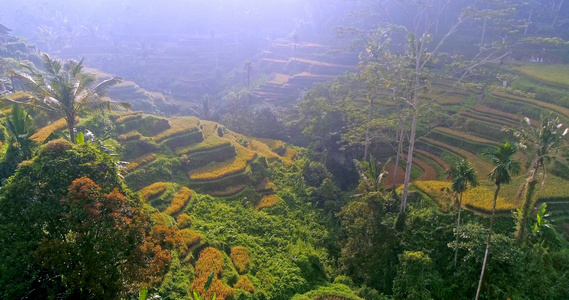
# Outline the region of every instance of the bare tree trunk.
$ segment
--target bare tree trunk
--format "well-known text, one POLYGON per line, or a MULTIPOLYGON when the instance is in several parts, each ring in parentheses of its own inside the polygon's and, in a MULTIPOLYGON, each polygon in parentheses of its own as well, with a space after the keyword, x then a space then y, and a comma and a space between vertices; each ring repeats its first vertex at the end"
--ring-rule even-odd
POLYGON ((500 185, 497 185, 494 196, 493 205, 491 216, 490 224, 488 234, 485 253, 484 257, 483 262, 481 273, 477 290, 475 300, 478 300, 481 289, 484 274, 487 262, 487 261, 489 250, 491 243, 492 232, 495 219, 495 212, 497 199, 500 188, 500 185))
POLYGON ((404 129, 402 128, 398 133, 398 147, 396 155, 396 159, 393 177, 393 190, 395 190, 396 186, 397 173, 398 171, 400 157, 402 154, 403 140, 404 133, 404 129))
POLYGON ((533 11, 530 11, 530 13, 527 21, 528 23, 525 28, 524 33, 524 35, 527 35, 527 33, 529 26, 531 23, 531 19, 533 11))
POLYGON ((406 166, 403 191, 401 201, 400 214, 404 213, 406 207, 409 188, 410 178, 413 158, 416 133, 417 121, 419 113, 419 97, 417 89, 419 88, 420 82, 420 75, 419 73, 422 67, 421 53, 423 52, 423 45, 421 42, 421 46, 417 45, 415 47, 416 58, 415 59, 415 72, 413 80, 412 88, 412 106, 413 110, 412 123, 410 131, 409 142, 408 154, 406 162, 406 166))
POLYGON ((369 150, 371 141, 370 140, 370 133, 369 122, 371 121, 372 117, 373 101, 373 97, 369 96, 368 97, 369 104, 368 107, 368 124, 366 130, 365 140, 364 149, 364 161, 368 161, 369 159, 369 150))
MULTIPOLYGON (((413 159, 414 147, 416 132, 417 122, 419 110, 415 105, 413 113, 412 123, 409 140, 409 144, 407 160, 406 168, 405 172, 404 185, 402 197, 401 201, 400 212, 401 213, 405 212, 408 194, 410 179, 412 163, 413 159)), ((417 97, 415 92, 413 97, 415 98, 414 102, 417 106, 417 97)))
POLYGON ((461 192, 459 196, 459 205, 458 209, 457 226, 456 233, 457 237, 456 238, 455 252, 454 263, 456 269, 457 264, 458 246, 459 241, 460 237, 460 225, 461 209, 461 205, 462 197, 463 193, 461 192))
POLYGON ((518 217, 515 236, 515 240, 521 241, 525 235, 525 231, 527 223, 527 219, 535 205, 533 199, 535 189, 537 182, 537 173, 540 166, 541 165, 538 159, 534 164, 530 176, 526 180, 523 185, 520 189, 520 194, 518 195, 523 195, 524 199, 520 215, 518 217))
POLYGON ((480 45, 481 47, 484 43, 484 39, 485 37, 486 25, 487 21, 488 20, 484 19, 482 32, 480 45))
POLYGON ((67 125, 69 131, 71 143, 75 144, 76 143, 75 124, 75 118, 73 117, 66 117, 67 125))
POLYGON ((556 14, 552 23, 552 26, 556 27, 555 24, 558 18, 559 13, 564 1, 565 0, 561 0, 559 6, 558 6, 556 14))

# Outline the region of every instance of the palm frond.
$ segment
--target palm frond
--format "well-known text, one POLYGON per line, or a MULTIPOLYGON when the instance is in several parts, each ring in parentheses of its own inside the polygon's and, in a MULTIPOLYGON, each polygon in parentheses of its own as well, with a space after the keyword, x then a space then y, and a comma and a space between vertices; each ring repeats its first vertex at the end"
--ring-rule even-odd
POLYGON ((478 185, 478 178, 472 163, 468 163, 466 160, 462 159, 450 168, 447 172, 448 177, 452 180, 452 190, 458 193, 462 193, 467 189, 468 185, 475 187, 478 185))
POLYGON ((60 61, 56 59, 52 59, 47 53, 42 53, 41 58, 42 56, 43 65, 46 71, 51 74, 54 75, 58 75, 62 67, 62 66, 60 61))
POLYGON ((79 74, 80 74, 83 68, 83 63, 85 59, 84 56, 78 63, 74 64, 71 70, 71 74, 75 77, 79 74))
POLYGON ((131 110, 132 108, 131 104, 124 102, 116 102, 106 97, 102 99, 100 98, 92 98, 88 101, 83 102, 84 106, 89 109, 94 110, 131 110))
POLYGON ((0 97, 0 109, 3 109, 10 106, 14 104, 28 105, 32 105, 29 103, 34 100, 33 96, 29 94, 22 92, 17 92, 19 93, 10 94, 0 97))
POLYGON ((94 93, 98 95, 99 96, 104 96, 109 92, 112 87, 122 82, 122 78, 116 77, 115 77, 103 81, 94 87, 94 93))

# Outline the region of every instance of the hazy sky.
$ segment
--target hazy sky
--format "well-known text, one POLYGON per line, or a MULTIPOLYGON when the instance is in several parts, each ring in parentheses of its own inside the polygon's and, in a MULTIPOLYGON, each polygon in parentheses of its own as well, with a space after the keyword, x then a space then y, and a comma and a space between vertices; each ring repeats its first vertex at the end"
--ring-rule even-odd
POLYGON ((176 33, 201 32, 208 33, 212 30, 221 33, 256 30, 260 31, 275 28, 282 30, 293 30, 298 27, 307 25, 320 28, 336 16, 346 12, 341 8, 347 5, 345 1, 327 0, 160 0, 21 0, 17 1, 7 1, 2 6, 0 21, 18 34, 28 36, 36 31, 38 26, 48 26, 57 31, 64 31, 65 24, 69 24, 73 31, 79 31, 82 26, 99 26, 109 31, 136 30, 160 33, 176 33))

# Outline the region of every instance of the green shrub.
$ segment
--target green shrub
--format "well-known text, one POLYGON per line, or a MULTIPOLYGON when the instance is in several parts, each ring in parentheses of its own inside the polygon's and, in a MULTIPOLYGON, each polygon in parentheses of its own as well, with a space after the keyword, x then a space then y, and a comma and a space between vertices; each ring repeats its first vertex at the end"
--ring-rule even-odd
POLYGON ((152 138, 143 137, 137 140, 126 142, 124 145, 124 151, 123 160, 133 160, 145 154, 157 152, 160 148, 160 146, 154 142, 152 138))
POLYGON ((168 158, 163 156, 158 158, 148 165, 129 174, 124 178, 129 187, 135 190, 141 189, 153 183, 158 179, 165 181, 176 181, 175 173, 179 172, 182 165, 179 159, 175 158, 168 158))
POLYGON ((78 132, 84 132, 89 129, 97 138, 102 139, 112 138, 116 138, 116 131, 114 123, 109 119, 108 115, 104 114, 94 114, 84 121, 77 125, 78 132))

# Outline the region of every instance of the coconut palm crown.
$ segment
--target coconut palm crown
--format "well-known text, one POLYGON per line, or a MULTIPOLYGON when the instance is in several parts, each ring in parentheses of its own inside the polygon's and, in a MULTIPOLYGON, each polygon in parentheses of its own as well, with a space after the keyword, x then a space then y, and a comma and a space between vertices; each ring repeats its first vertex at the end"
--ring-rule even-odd
POLYGON ((75 143, 75 133, 76 119, 79 114, 87 110, 97 110, 119 106, 130 110, 130 104, 114 102, 105 97, 109 90, 115 85, 122 82, 122 78, 114 77, 98 83, 95 75, 83 72, 83 61, 69 60, 63 61, 51 58, 48 54, 42 53, 44 74, 29 66, 22 65, 29 73, 14 73, 16 77, 21 80, 29 91, 27 98, 15 100, 8 97, 4 99, 14 102, 31 105, 37 108, 56 113, 66 119, 70 140, 75 143))

